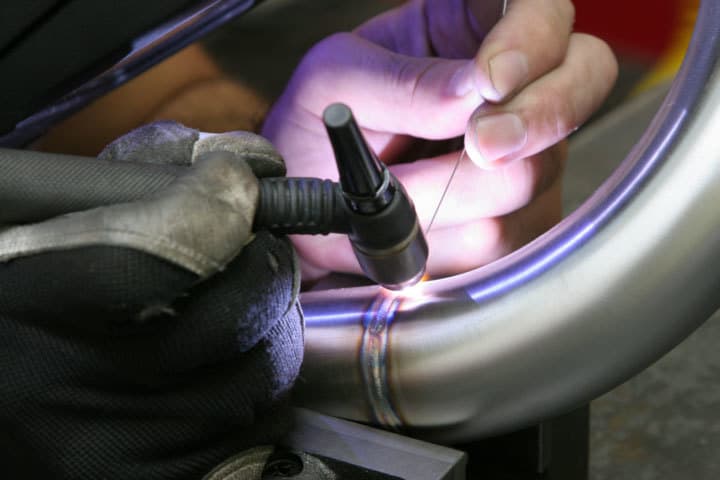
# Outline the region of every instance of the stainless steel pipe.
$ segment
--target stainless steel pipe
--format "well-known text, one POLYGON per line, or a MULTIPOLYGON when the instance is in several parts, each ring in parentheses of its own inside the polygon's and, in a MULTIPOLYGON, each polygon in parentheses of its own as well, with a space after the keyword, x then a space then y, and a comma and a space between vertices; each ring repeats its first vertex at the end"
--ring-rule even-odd
POLYGON ((455 441, 493 434, 527 425, 589 401, 637 373, 672 348, 720 307, 720 48, 720 0, 705 0, 701 6, 693 40, 684 64, 660 110, 643 137, 619 168, 585 204, 551 231, 519 251, 488 266, 456 277, 425 283, 414 293, 396 297, 377 287, 339 289, 302 294, 307 325, 305 365, 297 386, 297 397, 302 404, 331 415, 417 430, 418 434, 439 441, 455 441))

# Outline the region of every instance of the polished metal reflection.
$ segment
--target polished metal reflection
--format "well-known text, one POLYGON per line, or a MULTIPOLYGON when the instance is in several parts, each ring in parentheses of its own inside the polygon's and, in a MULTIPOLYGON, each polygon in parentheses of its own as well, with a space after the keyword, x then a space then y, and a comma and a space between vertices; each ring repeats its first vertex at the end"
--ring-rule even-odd
POLYGON ((530 245, 489 266, 453 278, 419 284, 417 291, 396 300, 397 309, 387 323, 387 341, 382 354, 386 365, 363 371, 363 359, 367 358, 366 326, 384 292, 376 286, 307 293, 301 297, 306 317, 306 358, 296 396, 303 404, 326 413, 364 421, 383 421, 383 411, 390 409, 405 426, 440 441, 461 440, 514 429, 570 409, 605 392, 641 370, 672 348, 720 307, 720 71, 718 67, 720 16, 720 0, 704 0, 685 64, 647 132, 619 168, 580 209, 530 245))

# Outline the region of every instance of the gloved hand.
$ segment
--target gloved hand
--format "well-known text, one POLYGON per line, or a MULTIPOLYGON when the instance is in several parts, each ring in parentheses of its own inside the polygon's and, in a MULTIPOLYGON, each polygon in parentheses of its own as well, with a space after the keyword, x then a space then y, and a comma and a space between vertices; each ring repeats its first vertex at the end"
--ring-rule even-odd
POLYGON ((252 235, 251 228, 257 197, 257 176, 283 175, 284 165, 269 143, 254 135, 242 133, 199 138, 198 132, 172 123, 156 123, 130 133, 107 147, 100 157, 120 161, 149 161, 188 166, 189 173, 152 198, 65 215, 41 223, 0 229, 0 309, 2 376, 0 391, 0 447, 4 476, 11 478, 199 479, 224 459, 251 446, 273 443, 288 428, 287 396, 299 370, 303 352, 302 317, 297 298, 299 282, 294 254, 288 241, 263 232, 252 235))

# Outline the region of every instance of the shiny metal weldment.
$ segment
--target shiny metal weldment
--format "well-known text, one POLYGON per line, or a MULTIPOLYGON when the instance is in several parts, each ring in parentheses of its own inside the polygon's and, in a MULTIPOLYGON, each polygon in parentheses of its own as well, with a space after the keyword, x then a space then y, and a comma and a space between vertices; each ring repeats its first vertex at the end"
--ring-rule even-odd
POLYGON ((379 287, 362 287, 305 293, 301 299, 307 323, 305 362, 295 397, 305 405, 332 415, 395 426, 399 420, 405 428, 438 441, 470 439, 518 428, 567 411, 602 394, 648 366, 694 330, 720 306, 720 122, 720 0, 703 0, 693 38, 684 64, 654 120, 624 162, 590 199, 560 224, 524 248, 488 266, 452 278, 422 283, 411 293, 394 298, 391 308, 380 299, 388 293, 379 287))

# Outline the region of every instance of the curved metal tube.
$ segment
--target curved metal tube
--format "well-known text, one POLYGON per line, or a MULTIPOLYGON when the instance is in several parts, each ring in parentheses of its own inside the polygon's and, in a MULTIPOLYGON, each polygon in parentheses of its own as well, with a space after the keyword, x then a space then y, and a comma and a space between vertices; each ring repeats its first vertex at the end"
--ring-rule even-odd
POLYGON ((302 294, 306 320, 306 358, 296 394, 300 403, 333 415, 418 430, 417 434, 440 441, 457 441, 511 430, 566 411, 603 393, 645 368, 688 335, 720 306, 720 77, 719 59, 720 0, 703 1, 693 39, 684 64, 654 121, 622 165, 580 209, 530 245, 488 266, 454 278, 424 283, 414 295, 392 296, 378 287, 349 288, 302 294))

